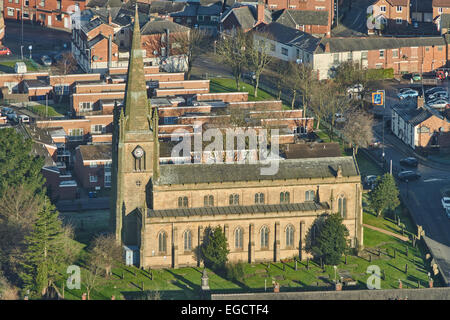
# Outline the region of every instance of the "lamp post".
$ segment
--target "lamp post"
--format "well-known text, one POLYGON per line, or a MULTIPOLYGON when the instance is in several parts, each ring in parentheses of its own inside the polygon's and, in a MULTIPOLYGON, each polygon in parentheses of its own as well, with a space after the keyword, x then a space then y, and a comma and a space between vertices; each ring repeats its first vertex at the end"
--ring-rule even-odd
POLYGON ((334 281, 336 284, 336 277, 337 267, 335 264, 333 267, 335 272, 335 276, 334 281))
POLYGON ((21 47, 21 59, 23 62, 23 47, 25 46, 21 45, 20 49, 21 47))
POLYGON ((32 45, 29 45, 28 47, 30 54, 30 61, 32 58, 32 45))

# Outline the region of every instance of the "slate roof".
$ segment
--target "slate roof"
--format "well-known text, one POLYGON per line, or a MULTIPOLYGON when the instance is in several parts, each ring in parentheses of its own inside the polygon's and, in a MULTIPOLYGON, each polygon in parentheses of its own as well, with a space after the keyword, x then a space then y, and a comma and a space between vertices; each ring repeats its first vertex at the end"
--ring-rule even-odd
POLYGON ((174 12, 182 11, 186 5, 187 4, 182 2, 164 1, 155 1, 150 3, 150 9, 149 14, 155 13, 160 14, 168 14, 174 12))
POLYGON ((307 211, 320 211, 329 209, 329 205, 325 202, 318 203, 314 202, 306 202, 302 203, 282 204, 271 205, 267 205, 234 206, 216 207, 186 208, 157 210, 148 209, 147 214, 147 218, 160 217, 179 217, 202 216, 206 216, 227 214, 247 214, 270 213, 284 212, 307 211))
POLYGON ((251 164, 224 163, 222 164, 193 164, 171 165, 160 165, 160 178, 154 183, 160 185, 202 183, 248 181, 290 179, 323 178, 335 177, 339 165, 342 167, 342 176, 356 176, 360 175, 353 157, 330 157, 328 158, 298 159, 284 160, 280 161, 277 173, 273 175, 261 175, 261 169, 269 165, 261 163, 251 164))
POLYGON ((102 24, 104 22, 98 17, 96 18, 95 18, 90 21, 86 21, 82 20, 81 27, 81 28, 84 33, 88 33, 96 28, 102 24))
POLYGON ((321 40, 309 34, 304 32, 284 25, 277 22, 272 22, 271 24, 265 25, 257 30, 268 33, 274 40, 280 43, 287 44, 291 44, 304 50, 312 53, 315 51, 321 40))
POLYGON ((95 45, 104 39, 106 39, 106 37, 102 34, 98 34, 97 36, 87 42, 87 47, 90 48, 94 47, 95 45))
MULTIPOLYGON (((256 7, 252 5, 241 5, 243 6, 234 7, 227 9, 223 14, 222 21, 227 19, 228 15, 233 14, 242 29, 252 29, 257 21, 257 16, 256 7)), ((264 9, 264 22, 267 24, 272 22, 272 15, 270 10, 264 9)))
POLYGON ((394 107, 393 109, 398 115, 400 117, 405 121, 409 123, 414 126, 418 125, 432 116, 432 114, 429 110, 421 108, 415 108, 413 107, 407 108, 400 106, 398 107, 394 107))
POLYGON ((181 32, 185 31, 185 32, 189 31, 189 28, 176 23, 172 22, 168 20, 157 19, 157 20, 148 21, 141 29, 141 35, 145 35, 158 34, 165 33, 167 28, 170 32, 181 32))
POLYGON ((284 9, 278 17, 278 13, 274 21, 290 27, 294 28, 298 25, 328 25, 328 11, 314 11, 292 10, 284 9))
POLYGON ((387 0, 387 2, 391 4, 393 6, 407 6, 409 2, 409 0, 387 0))
POLYGON ((100 7, 104 7, 109 6, 110 8, 121 7, 123 4, 121 0, 90 0, 86 5, 86 7, 91 8, 100 7))
POLYGON ((82 158, 81 160, 83 161, 100 160, 111 160, 112 158, 112 145, 110 144, 99 144, 97 145, 80 145, 79 147, 82 158))
POLYGON ((394 49, 395 48, 421 46, 445 46, 446 44, 443 37, 416 37, 410 38, 388 37, 369 37, 365 38, 361 37, 356 37, 354 38, 323 38, 320 44, 315 51, 317 53, 324 53, 326 44, 330 44, 330 52, 342 52, 366 50, 394 49))

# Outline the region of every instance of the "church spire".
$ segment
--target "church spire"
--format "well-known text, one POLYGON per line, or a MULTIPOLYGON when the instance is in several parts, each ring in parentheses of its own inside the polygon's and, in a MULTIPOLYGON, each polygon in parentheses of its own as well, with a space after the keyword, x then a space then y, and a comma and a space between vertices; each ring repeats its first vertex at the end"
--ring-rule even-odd
POLYGON ((143 51, 141 47, 141 40, 140 29, 137 4, 135 15, 131 49, 129 61, 125 99, 126 130, 135 131, 146 130, 150 130, 150 125, 149 121, 151 117, 148 110, 148 101, 143 60, 143 51))

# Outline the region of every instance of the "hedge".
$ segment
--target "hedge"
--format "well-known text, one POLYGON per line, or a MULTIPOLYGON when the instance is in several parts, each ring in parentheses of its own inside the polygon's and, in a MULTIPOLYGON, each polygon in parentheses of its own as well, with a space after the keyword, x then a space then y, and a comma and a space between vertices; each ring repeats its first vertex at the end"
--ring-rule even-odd
POLYGON ((367 75, 369 80, 377 80, 390 79, 394 78, 394 72, 393 68, 388 68, 390 69, 371 69, 367 70, 367 75))

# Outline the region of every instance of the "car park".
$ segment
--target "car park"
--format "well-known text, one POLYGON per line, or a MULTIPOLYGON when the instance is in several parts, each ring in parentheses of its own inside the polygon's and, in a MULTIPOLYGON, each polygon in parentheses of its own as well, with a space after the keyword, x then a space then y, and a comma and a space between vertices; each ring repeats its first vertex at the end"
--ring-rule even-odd
POLYGON ((405 166, 413 167, 417 167, 418 165, 418 160, 416 158, 412 157, 408 157, 400 160, 400 165, 405 166))
POLYGON ((416 180, 420 179, 421 175, 419 173, 412 171, 401 171, 398 175, 399 180, 407 182, 416 180))
POLYGON ((446 91, 437 91, 437 92, 430 94, 427 98, 431 100, 438 99, 448 99, 448 92, 446 91))
POLYGON ((400 92, 399 92, 397 96, 398 96, 400 100, 406 99, 407 98, 411 98, 418 97, 419 95, 418 91, 411 89, 407 90, 404 91, 400 92))

